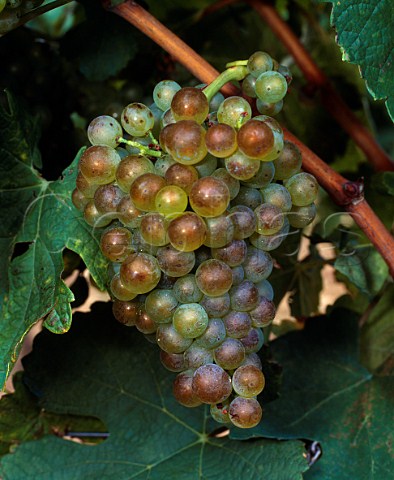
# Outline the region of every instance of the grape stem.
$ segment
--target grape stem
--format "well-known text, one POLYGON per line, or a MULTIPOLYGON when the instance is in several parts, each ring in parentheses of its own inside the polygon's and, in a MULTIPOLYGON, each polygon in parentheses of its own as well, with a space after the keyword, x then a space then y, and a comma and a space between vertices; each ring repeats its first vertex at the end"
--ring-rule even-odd
POLYGON ((158 145, 158 141, 157 140, 154 136, 152 132, 153 131, 149 131, 148 135, 151 140, 152 144, 154 145, 158 145))
MULTIPOLYGON (((245 65, 235 65, 228 68, 224 71, 214 80, 206 87, 202 90, 209 102, 210 102, 215 94, 227 83, 234 80, 242 80, 248 75, 248 71, 245 65)), ((232 63, 237 63, 236 61, 232 63)))
MULTIPOLYGON (((140 154, 145 155, 151 156, 159 158, 162 157, 162 152, 158 150, 154 150, 150 148, 135 141, 129 140, 122 137, 118 137, 117 140, 120 143, 126 144, 136 148, 140 150, 140 154)), ((157 145, 157 140, 156 143, 157 145)))
POLYGON ((236 61, 230 62, 226 64, 226 69, 235 66, 247 66, 248 60, 240 60, 236 61))

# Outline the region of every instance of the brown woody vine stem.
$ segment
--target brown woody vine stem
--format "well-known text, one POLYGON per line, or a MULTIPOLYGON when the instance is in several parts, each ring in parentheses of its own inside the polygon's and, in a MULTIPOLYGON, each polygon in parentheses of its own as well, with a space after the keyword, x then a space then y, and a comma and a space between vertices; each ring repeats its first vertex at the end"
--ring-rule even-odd
MULTIPOLYGON (((359 184, 353 184, 331 168, 321 159, 290 132, 285 129, 285 138, 294 143, 300 148, 303 156, 303 168, 315 176, 322 187, 329 193, 333 200, 350 214, 375 247, 379 251, 389 267, 391 275, 394 276, 394 239, 386 229, 380 220, 364 199, 359 184)), ((130 1, 113 6, 106 7, 128 21, 148 36, 189 70, 196 78, 205 83, 211 83, 219 74, 212 66, 144 9, 133 1, 130 1)), ((228 84, 221 90, 227 95, 233 95, 238 93, 233 85, 228 84)))

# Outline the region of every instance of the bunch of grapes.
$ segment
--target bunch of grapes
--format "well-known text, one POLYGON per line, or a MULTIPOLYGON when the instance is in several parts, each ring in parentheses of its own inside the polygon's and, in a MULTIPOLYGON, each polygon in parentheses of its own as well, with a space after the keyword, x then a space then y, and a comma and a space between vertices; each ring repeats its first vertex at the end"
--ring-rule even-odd
POLYGON ((0 35, 4 34, 16 27, 21 17, 22 16, 27 13, 41 5, 45 0, 0 0, 0 35))
POLYGON ((263 52, 257 52, 244 62, 234 62, 212 84, 181 88, 175 81, 165 80, 156 85, 153 94, 154 104, 130 103, 122 112, 121 123, 109 116, 96 117, 88 126, 88 137, 92 145, 81 156, 76 188, 72 195, 74 205, 83 212, 86 222, 93 227, 107 227, 101 237, 101 250, 110 262, 108 283, 115 318, 125 325, 134 326, 160 347, 161 362, 168 370, 178 373, 173 386, 174 397, 185 407, 195 407, 203 403, 210 405, 212 417, 220 423, 231 423, 243 429, 258 425, 263 414, 257 398, 266 385, 258 353, 264 342, 262 327, 269 325, 275 317, 272 286, 267 279, 273 268, 273 260, 269 252, 277 248, 288 235, 290 227, 303 228, 313 220, 318 186, 314 176, 301 171, 301 153, 295 145, 284 140, 280 125, 271 115, 280 111, 291 77, 288 71, 263 52), (233 96, 225 99, 218 91, 230 78, 242 80, 243 91, 250 97, 258 97, 257 106, 261 114, 253 117, 251 107, 245 97, 233 96))

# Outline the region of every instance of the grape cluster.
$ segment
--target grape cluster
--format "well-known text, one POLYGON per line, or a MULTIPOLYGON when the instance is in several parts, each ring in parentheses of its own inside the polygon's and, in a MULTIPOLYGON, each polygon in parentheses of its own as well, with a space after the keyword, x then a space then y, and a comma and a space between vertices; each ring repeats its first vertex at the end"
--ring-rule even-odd
POLYGON ((11 30, 17 26, 21 16, 33 10, 42 4, 45 0, 0 0, 0 35, 6 33, 11 30))
POLYGON ((178 373, 173 386, 174 397, 184 406, 193 407, 205 403, 210 405, 212 417, 217 421, 247 428, 257 425, 262 417, 262 409, 257 398, 266 385, 258 353, 264 342, 262 327, 269 325, 275 317, 272 286, 267 279, 273 268, 273 260, 269 252, 279 246, 289 233, 290 226, 302 228, 312 221, 316 212, 314 202, 319 187, 313 176, 301 171, 301 153, 295 145, 284 140, 279 122, 265 114, 279 111, 291 77, 287 69, 279 65, 265 52, 257 52, 245 63, 242 88, 250 97, 258 95, 260 115, 253 117, 249 102, 240 96, 225 98, 205 85, 181 88, 175 81, 165 80, 156 85, 151 106, 131 102, 123 111, 120 124, 110 116, 96 117, 88 126, 88 137, 92 145, 81 155, 76 187, 72 195, 74 205, 83 212, 86 222, 93 227, 107 227, 101 237, 101 250, 110 261, 108 280, 115 318, 125 325, 134 326, 160 347, 161 362, 168 370, 178 373))

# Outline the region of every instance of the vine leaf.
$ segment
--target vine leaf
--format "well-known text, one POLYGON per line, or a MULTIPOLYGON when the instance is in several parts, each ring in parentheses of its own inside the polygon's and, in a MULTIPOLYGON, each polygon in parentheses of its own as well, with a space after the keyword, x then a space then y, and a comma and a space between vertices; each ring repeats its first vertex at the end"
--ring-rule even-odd
POLYGON ((233 430, 231 438, 270 437, 287 439, 298 438, 308 438, 322 442, 323 456, 304 477, 308 479, 341 480, 365 479, 378 480, 389 477, 394 468, 393 460, 392 401, 394 390, 394 362, 388 361, 380 372, 374 376, 358 363, 357 316, 345 309, 334 309, 329 317, 312 318, 303 331, 290 333, 273 342, 271 348, 275 357, 283 366, 283 386, 280 399, 267 405, 265 409, 265 417, 259 426, 249 431, 233 430))
POLYGON ((24 361, 25 372, 24 381, 38 397, 42 407, 48 412, 84 415, 100 418, 108 428, 109 438, 97 446, 88 447, 51 436, 21 445, 12 454, 4 456, 0 464, 0 475, 3 480, 56 479, 60 471, 63 480, 79 478, 109 478, 125 479, 136 478, 190 480, 212 478, 240 479, 247 470, 253 479, 301 480, 307 465, 303 443, 298 441, 279 442, 275 440, 263 439, 253 442, 243 442, 209 436, 209 432, 221 425, 207 420, 209 416, 208 408, 200 407, 189 409, 178 404, 172 394, 172 381, 175 375, 165 370, 159 360, 159 348, 147 342, 135 329, 117 323, 112 317, 110 304, 96 303, 89 314, 76 314, 70 332, 63 336, 54 336, 44 330, 35 340, 32 353, 24 361))
POLYGON ((0 210, 2 221, 0 225, 0 245, 2 252, 0 283, 0 305, 1 317, 0 340, 0 385, 4 383, 11 367, 17 356, 22 339, 34 323, 47 316, 44 325, 56 333, 67 331, 71 322, 71 310, 70 303, 73 299, 72 292, 61 279, 63 267, 62 251, 67 247, 80 255, 87 265, 99 287, 103 288, 106 262, 100 251, 97 238, 98 232, 93 233, 83 220, 81 213, 76 210, 71 201, 71 192, 74 187, 79 154, 60 180, 47 182, 34 167, 40 164, 40 157, 37 147, 39 133, 36 119, 28 115, 17 101, 9 95, 9 111, 0 109, 0 210))
POLYGON ((337 40, 343 52, 343 60, 360 65, 361 74, 366 81, 367 87, 374 99, 386 99, 386 106, 392 120, 394 121, 394 31, 392 27, 394 20, 394 12, 392 0, 354 0, 338 1, 329 0, 333 5, 331 17, 331 22, 337 31, 337 40))

